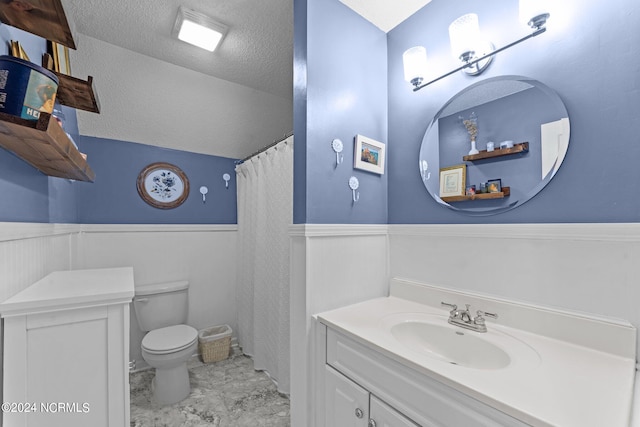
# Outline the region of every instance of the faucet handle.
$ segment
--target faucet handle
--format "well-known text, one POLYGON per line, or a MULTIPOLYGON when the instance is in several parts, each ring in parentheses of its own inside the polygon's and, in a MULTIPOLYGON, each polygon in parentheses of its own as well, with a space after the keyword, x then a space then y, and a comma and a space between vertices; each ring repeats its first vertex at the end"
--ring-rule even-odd
POLYGON ((495 319, 499 316, 495 313, 493 313, 485 312, 481 310, 477 310, 477 315, 474 319, 474 323, 479 324, 484 324, 484 320, 485 320, 483 316, 488 317, 495 319))
POLYGON ((451 308, 451 311, 456 311, 458 307, 456 304, 453 304, 442 301, 441 304, 442 305, 451 308))

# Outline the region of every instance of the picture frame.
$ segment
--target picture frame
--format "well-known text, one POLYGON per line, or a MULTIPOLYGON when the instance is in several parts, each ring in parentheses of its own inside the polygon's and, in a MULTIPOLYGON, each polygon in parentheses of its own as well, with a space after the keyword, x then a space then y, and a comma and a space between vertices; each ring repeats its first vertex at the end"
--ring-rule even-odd
POLYGON ((170 209, 178 207, 185 202, 189 194, 189 181, 185 173, 178 167, 169 163, 163 162, 157 162, 146 166, 139 174, 137 180, 137 189, 140 196, 146 203, 156 208, 163 209, 170 209))
POLYGON ((18 41, 12 40, 10 42, 10 52, 11 56, 22 59, 27 61, 31 61, 30 60, 24 49, 18 41))
POLYGON ((440 192, 439 197, 465 196, 466 188, 466 164, 457 165, 443 168, 440 168, 439 181, 440 192))
POLYGON ((502 191, 502 186, 501 179, 493 179, 487 181, 487 192, 490 193, 498 193, 502 191))
POLYGON ((69 48, 63 45, 53 41, 48 40, 47 43, 47 52, 51 55, 53 62, 53 71, 58 73, 67 75, 71 75, 70 63, 69 56, 69 48))
POLYGON ((355 136, 354 151, 354 168, 383 175, 385 170, 386 149, 386 145, 383 143, 359 134, 355 136))

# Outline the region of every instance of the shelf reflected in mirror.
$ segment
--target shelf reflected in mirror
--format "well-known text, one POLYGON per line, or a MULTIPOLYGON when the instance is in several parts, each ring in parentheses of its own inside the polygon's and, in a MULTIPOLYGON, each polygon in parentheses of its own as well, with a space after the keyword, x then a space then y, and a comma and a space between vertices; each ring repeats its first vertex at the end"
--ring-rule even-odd
POLYGON ((447 101, 430 123, 424 136, 419 155, 419 168, 422 180, 430 196, 441 205, 461 213, 471 215, 492 215, 518 207, 536 195, 552 180, 567 154, 570 134, 570 125, 567 110, 556 92, 539 81, 521 76, 501 76, 484 80, 466 88, 447 101), (509 197, 497 198, 475 197, 444 201, 439 195, 439 170, 462 162, 467 165, 466 185, 480 187, 482 183, 495 179, 501 179, 504 186, 510 188, 509 197), (469 155, 470 135, 462 122, 464 117, 468 117, 473 113, 477 117, 476 142, 479 154, 469 155), (514 141, 513 146, 500 148, 500 142, 514 141), (487 153, 487 143, 493 143, 495 150, 487 153))

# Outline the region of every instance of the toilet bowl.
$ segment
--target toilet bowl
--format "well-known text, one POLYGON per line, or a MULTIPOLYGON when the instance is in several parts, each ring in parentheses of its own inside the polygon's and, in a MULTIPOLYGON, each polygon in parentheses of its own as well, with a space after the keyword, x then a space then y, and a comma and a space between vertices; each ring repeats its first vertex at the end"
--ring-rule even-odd
POLYGON ((155 376, 152 382, 152 389, 155 401, 162 405, 178 403, 190 394, 190 387, 187 362, 197 351, 198 333, 196 329, 185 324, 187 316, 188 306, 187 294, 188 282, 182 281, 136 287, 136 294, 134 298, 134 309, 141 329, 148 332, 144 337, 141 344, 142 357, 151 367, 155 368, 155 376))
POLYGON ((176 325, 150 331, 143 339, 141 347, 143 358, 151 367, 155 368, 155 376, 152 382, 152 389, 156 402, 160 404, 172 404, 181 401, 190 394, 190 383, 186 363, 197 350, 197 330, 187 325, 176 325))

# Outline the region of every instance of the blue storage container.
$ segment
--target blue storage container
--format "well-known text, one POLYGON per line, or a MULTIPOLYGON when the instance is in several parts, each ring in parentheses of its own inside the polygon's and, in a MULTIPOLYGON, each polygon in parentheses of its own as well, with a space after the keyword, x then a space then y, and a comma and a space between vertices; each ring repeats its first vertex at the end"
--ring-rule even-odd
POLYGON ((41 112, 53 113, 54 105, 59 81, 54 73, 33 63, 12 56, 2 55, 0 59, 0 111, 29 120, 38 120, 41 112))

